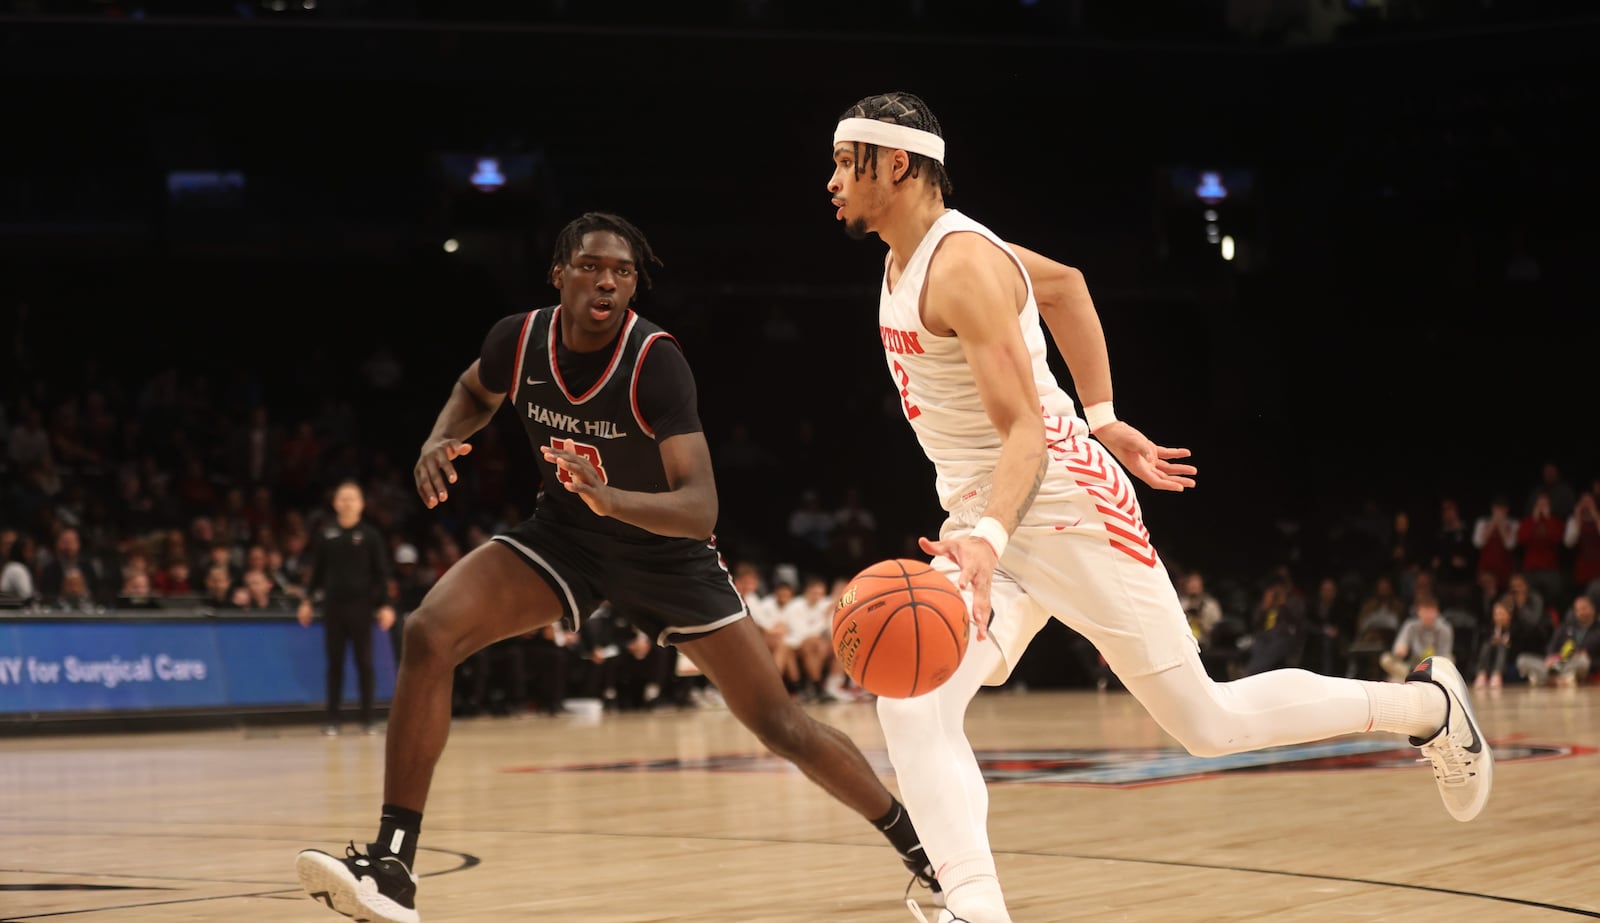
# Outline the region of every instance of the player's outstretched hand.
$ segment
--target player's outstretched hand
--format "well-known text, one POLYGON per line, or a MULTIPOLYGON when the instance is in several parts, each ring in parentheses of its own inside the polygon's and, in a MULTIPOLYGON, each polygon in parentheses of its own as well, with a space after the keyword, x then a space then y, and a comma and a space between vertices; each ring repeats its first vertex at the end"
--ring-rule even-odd
POLYGON ((542 446, 541 450, 545 459, 556 465, 560 483, 568 491, 577 494, 594 513, 601 516, 609 516, 613 513, 611 489, 607 486, 605 478, 592 462, 579 454, 550 446, 542 446))
POLYGON ((1179 491, 1195 487, 1196 468, 1190 464, 1175 463, 1174 459, 1183 459, 1190 456, 1190 450, 1183 448, 1169 448, 1156 445, 1141 432, 1124 421, 1115 421, 1099 429, 1094 435, 1117 459, 1124 468, 1151 487, 1162 490, 1179 491))
POLYGON ((471 451, 471 445, 456 439, 437 439, 425 444, 414 470, 414 476, 418 492, 426 506, 431 509, 448 499, 448 484, 454 484, 459 478, 452 463, 454 459, 468 455, 471 451))
POLYGON ((990 586, 997 561, 992 547, 983 539, 970 536, 954 540, 933 540, 919 537, 919 545, 924 552, 934 556, 944 556, 955 562, 961 568, 956 581, 958 589, 966 590, 971 587, 973 599, 969 614, 979 641, 985 640, 991 615, 990 586))

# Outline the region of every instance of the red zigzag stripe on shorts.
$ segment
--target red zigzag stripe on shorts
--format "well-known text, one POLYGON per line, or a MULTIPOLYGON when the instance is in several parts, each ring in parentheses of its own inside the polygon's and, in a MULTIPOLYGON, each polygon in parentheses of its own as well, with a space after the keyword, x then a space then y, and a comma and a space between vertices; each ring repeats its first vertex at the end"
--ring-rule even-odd
POLYGON ((1141 516, 1131 487, 1116 465, 1108 460, 1105 450, 1090 439, 1074 439, 1064 448, 1058 445, 1053 447, 1056 455, 1075 476, 1075 483, 1086 490, 1095 500, 1095 508, 1101 513, 1111 546, 1148 567, 1155 567, 1156 554, 1141 516))

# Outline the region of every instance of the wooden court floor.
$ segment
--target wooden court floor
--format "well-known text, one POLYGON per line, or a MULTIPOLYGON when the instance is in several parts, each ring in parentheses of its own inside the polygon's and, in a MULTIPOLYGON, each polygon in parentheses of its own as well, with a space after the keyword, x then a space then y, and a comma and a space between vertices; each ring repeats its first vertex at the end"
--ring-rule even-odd
MULTIPOLYGON (((1499 757, 1494 795, 1481 818, 1462 825, 1444 813, 1428 770, 1397 737, 1363 737, 1205 762, 1182 755, 1125 693, 986 694, 974 704, 968 731, 993 775, 991 834, 1017 923, 1060 921, 1548 921, 1600 918, 1600 690, 1589 689, 1512 690, 1478 699, 1480 717, 1499 757)), ((457 723, 437 777, 422 834, 420 909, 424 921, 863 921, 910 921, 900 899, 908 878, 876 832, 790 770, 772 763, 724 710, 578 718, 474 719, 457 723)), ((383 738, 322 738, 310 727, 0 740, 0 921, 329 921, 340 919, 297 892, 291 862, 302 846, 335 851, 373 836, 381 791, 383 738)), ((849 732, 888 773, 870 705, 816 706, 815 714, 849 732)))

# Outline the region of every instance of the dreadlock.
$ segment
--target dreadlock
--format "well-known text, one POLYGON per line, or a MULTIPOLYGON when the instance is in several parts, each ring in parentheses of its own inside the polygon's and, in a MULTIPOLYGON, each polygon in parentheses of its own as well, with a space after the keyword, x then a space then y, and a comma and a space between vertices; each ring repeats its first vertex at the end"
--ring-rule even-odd
MULTIPOLYGON (((923 100, 913 94, 901 90, 864 98, 845 112, 840 118, 867 118, 926 131, 942 138, 942 129, 937 119, 923 100)), ((944 165, 921 154, 907 152, 909 157, 909 170, 896 184, 908 177, 918 177, 923 168, 928 169, 931 181, 947 199, 953 192, 953 184, 944 165)), ((870 166, 873 177, 877 176, 877 145, 855 142, 855 170, 858 177, 870 166)))
POLYGON ((652 284, 645 264, 664 265, 655 254, 644 234, 626 219, 618 215, 601 212, 586 212, 566 225, 557 236, 552 259, 552 268, 567 264, 581 247, 585 234, 598 231, 614 233, 628 243, 636 264, 635 270, 644 289, 648 290, 652 284))

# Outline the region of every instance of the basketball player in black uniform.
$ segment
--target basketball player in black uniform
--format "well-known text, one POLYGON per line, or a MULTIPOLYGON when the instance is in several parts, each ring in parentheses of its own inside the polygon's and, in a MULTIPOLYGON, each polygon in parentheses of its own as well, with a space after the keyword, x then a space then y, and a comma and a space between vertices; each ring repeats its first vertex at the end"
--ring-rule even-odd
POLYGON ((557 239, 549 280, 560 292, 559 305, 501 319, 488 333, 478 359, 460 376, 423 448, 414 472, 418 490, 430 510, 446 500, 457 477, 453 462, 471 453, 467 438, 489 423, 502 400, 511 403, 536 449, 545 487, 532 518, 485 543, 448 570, 405 624, 402 662, 389 721, 384 802, 377 839, 363 852, 352 845, 343 859, 313 849, 300 852, 296 869, 307 893, 346 916, 395 923, 416 923, 414 859, 426 795, 449 731, 452 673, 463 658, 501 639, 518 636, 566 617, 575 624, 603 599, 659 643, 675 645, 715 683, 733 714, 773 752, 791 761, 830 794, 876 824, 923 883, 933 882, 909 818, 846 735, 809 717, 792 701, 715 548, 712 532, 719 509, 709 451, 699 422, 694 378, 674 338, 629 307, 654 255, 643 234, 619 216, 590 212, 568 224, 557 239))

